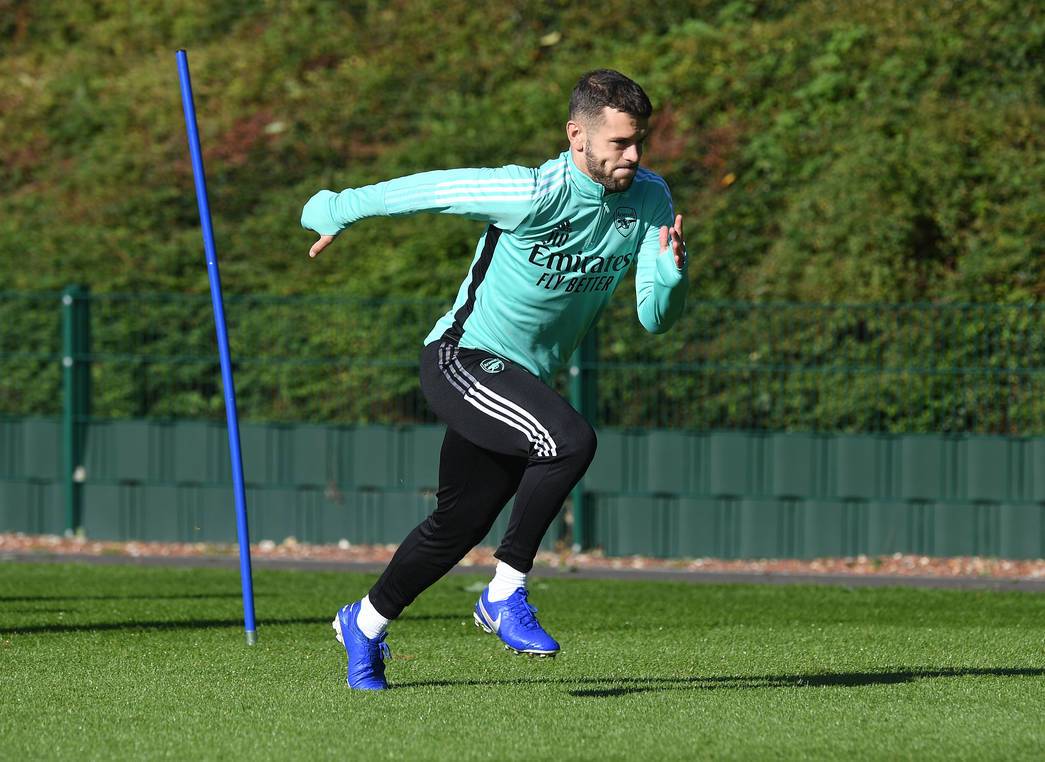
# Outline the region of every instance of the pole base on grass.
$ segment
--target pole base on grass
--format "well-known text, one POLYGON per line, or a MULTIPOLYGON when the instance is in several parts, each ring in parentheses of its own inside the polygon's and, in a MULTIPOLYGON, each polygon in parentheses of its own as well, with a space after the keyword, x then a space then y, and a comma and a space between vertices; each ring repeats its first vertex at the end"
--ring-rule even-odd
POLYGON ((245 631, 246 641, 246 645, 251 646, 256 645, 257 641, 257 635, 256 631, 252 630, 245 631))

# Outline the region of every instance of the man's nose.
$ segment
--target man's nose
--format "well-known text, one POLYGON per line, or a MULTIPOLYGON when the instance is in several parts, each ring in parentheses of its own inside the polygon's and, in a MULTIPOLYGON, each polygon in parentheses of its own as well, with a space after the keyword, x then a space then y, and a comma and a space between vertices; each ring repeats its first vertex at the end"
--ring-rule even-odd
POLYGON ((622 158, 629 163, 634 164, 638 164, 641 154, 641 152, 636 144, 632 144, 625 149, 622 158))

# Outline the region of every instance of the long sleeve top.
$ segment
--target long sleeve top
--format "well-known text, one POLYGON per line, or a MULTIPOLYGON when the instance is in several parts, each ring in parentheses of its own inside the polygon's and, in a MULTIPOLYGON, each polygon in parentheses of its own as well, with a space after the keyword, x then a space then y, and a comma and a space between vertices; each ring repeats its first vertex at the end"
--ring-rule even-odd
POLYGON ((397 216, 424 212, 460 215, 488 223, 452 307, 436 323, 424 343, 446 338, 465 348, 481 349, 517 363, 546 381, 566 362, 597 319, 627 270, 635 264, 637 316, 647 332, 663 333, 681 316, 688 286, 687 263, 678 269, 670 249, 660 252, 659 227, 673 225, 674 213, 669 187, 660 176, 641 167, 628 190, 612 193, 579 170, 568 150, 535 168, 510 165, 497 168, 456 169, 426 172, 335 193, 328 190, 318 192, 304 207, 300 224, 320 234, 335 235, 360 220, 376 216, 397 216))

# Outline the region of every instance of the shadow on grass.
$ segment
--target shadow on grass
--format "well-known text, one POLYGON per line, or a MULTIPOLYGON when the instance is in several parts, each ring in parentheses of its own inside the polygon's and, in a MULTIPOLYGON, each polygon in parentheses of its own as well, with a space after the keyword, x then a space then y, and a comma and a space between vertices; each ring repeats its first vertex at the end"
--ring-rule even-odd
MULTIPOLYGON (((229 619, 158 620, 152 621, 142 620, 107 622, 69 622, 23 625, 0 627, 0 635, 55 634, 115 631, 219 629, 224 628, 243 628, 243 619, 229 619)), ((258 618, 259 635, 269 626, 304 625, 329 627, 334 614, 328 616, 291 618, 258 618)), ((407 615, 400 617, 399 622, 420 621, 465 621, 471 618, 458 615, 444 614, 446 615, 407 615)), ((39 609, 30 613, 40 613, 39 609)))
MULTIPOLYGON (((164 631, 175 630, 199 630, 229 628, 242 628, 244 623, 241 619, 221 619, 205 620, 199 619, 180 621, 175 620, 85 623, 53 623, 41 625, 9 626, 0 628, 0 635, 58 634, 118 631, 131 631, 154 630, 164 631)), ((266 620, 265 624, 274 626, 281 625, 317 625, 324 624, 329 627, 329 619, 310 617, 266 620)), ((259 622, 259 631, 262 626, 259 622)))
MULTIPOLYGON (((119 595, 108 594, 104 595, 80 595, 75 593, 59 595, 9 596, 0 595, 0 604, 15 602, 22 603, 44 601, 68 601, 73 603, 86 600, 94 601, 113 600, 186 600, 240 598, 242 593, 236 592, 222 593, 168 594, 153 594, 119 595)), ((254 597, 262 597, 256 593, 254 597)))
POLYGON ((654 691, 696 690, 843 687, 847 688, 880 685, 902 684, 924 679, 972 677, 1045 677, 1045 668, 911 668, 902 670, 875 672, 849 672, 814 674, 737 676, 690 676, 674 678, 620 677, 606 678, 541 678, 510 680, 421 681, 410 683, 395 683, 391 686, 398 689, 430 687, 549 685, 576 686, 594 686, 567 690, 569 695, 580 698, 608 698, 654 691))

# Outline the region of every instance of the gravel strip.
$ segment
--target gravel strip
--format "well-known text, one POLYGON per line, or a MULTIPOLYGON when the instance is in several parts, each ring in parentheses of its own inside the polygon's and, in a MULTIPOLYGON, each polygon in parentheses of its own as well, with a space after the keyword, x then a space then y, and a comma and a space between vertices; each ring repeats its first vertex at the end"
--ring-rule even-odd
MULTIPOLYGON (((706 559, 661 559, 637 556, 608 558, 597 552, 579 553, 565 552, 541 552, 536 560, 535 577, 667 580, 699 583, 794 584, 821 584, 860 587, 896 586, 1030 591, 1045 592, 1045 560, 1012 560, 977 557, 940 558, 901 554, 879 557, 828 558, 809 560, 781 559, 736 560, 706 559)), ((136 542, 105 542, 48 535, 0 534, 0 561, 77 562, 156 565, 238 567, 238 546, 224 544, 136 542)), ((343 540, 337 545, 308 545, 289 538, 279 544, 264 541, 252 546, 252 565, 256 568, 305 569, 380 573, 396 549, 393 545, 353 545, 343 540)), ((476 548, 453 571, 467 573, 490 573, 496 563, 492 548, 476 548)))

